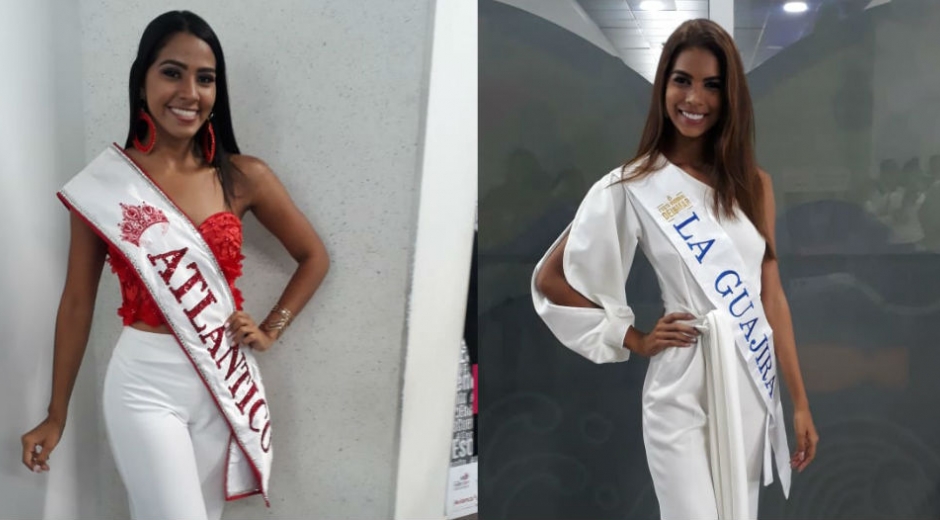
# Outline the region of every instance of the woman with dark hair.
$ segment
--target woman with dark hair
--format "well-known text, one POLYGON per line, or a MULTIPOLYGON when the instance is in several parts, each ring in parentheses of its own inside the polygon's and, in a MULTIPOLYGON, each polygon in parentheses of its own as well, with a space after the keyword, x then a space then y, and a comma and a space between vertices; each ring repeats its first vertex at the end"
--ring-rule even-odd
POLYGON ((23 463, 34 471, 48 471, 48 459, 63 433, 72 389, 87 343, 100 275, 106 258, 120 281, 123 302, 118 312, 125 325, 110 360, 104 384, 103 411, 115 462, 127 489, 132 518, 220 518, 224 501, 260 493, 266 499, 271 457, 271 417, 253 351, 267 351, 318 288, 328 269, 328 256, 321 239, 268 166, 260 160, 240 153, 232 127, 224 58, 218 38, 205 21, 191 12, 175 11, 158 16, 145 29, 129 75, 130 126, 124 148, 115 145, 105 151, 64 187, 58 196, 71 211, 71 236, 67 277, 56 320, 52 394, 46 420, 23 436, 23 463), (241 309, 242 298, 234 283, 241 273, 242 218, 249 210, 284 246, 299 265, 272 311, 259 325, 241 309))
POLYGON ((665 43, 658 66, 649 113, 636 157, 602 178, 588 191, 573 221, 537 265, 531 282, 535 309, 562 343, 595 363, 626 361, 632 353, 651 358, 643 390, 644 444, 663 519, 756 518, 761 472, 767 485, 773 480, 771 460, 774 456, 783 488, 788 493, 791 467, 801 471, 814 459, 818 440, 799 368, 789 308, 781 286, 774 248, 774 199, 769 176, 758 168, 753 151, 753 110, 739 53, 729 35, 712 21, 696 20, 683 23, 665 43), (666 312, 649 333, 637 329, 623 288, 639 245, 657 273, 666 312), (789 457, 776 375, 778 364, 793 400, 797 451, 789 457))

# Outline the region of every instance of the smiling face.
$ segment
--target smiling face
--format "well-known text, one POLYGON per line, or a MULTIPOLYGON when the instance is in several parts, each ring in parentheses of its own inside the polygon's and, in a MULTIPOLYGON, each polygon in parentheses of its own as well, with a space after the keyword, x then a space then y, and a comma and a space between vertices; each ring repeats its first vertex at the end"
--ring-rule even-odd
POLYGON ((704 135, 720 120, 722 108, 722 84, 720 66, 717 58, 711 51, 698 47, 684 49, 676 58, 672 70, 666 78, 664 102, 667 115, 680 135, 690 139, 696 139, 704 135))
POLYGON ((146 73, 143 92, 148 110, 157 127, 159 134, 181 140, 192 139, 210 115, 216 99, 216 59, 210 46, 204 41, 189 33, 177 33, 169 38, 146 73))

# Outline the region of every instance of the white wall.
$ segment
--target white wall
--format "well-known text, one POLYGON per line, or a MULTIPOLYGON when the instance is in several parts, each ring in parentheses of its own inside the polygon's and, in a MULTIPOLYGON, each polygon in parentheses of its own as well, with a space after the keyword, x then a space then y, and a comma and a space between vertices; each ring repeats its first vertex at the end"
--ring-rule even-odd
POLYGON ((20 464, 20 436, 43 419, 49 398, 52 358, 53 322, 64 278, 68 236, 68 215, 53 196, 59 185, 68 178, 68 173, 82 166, 84 142, 81 100, 80 53, 74 44, 80 37, 77 4, 54 4, 51 0, 0 3, 0 61, 8 72, 0 82, 0 241, 6 250, 0 257, 0 324, 4 333, 4 347, 0 349, 0 440, 0 515, 4 518, 61 518, 73 515, 94 516, 93 503, 79 504, 78 496, 94 488, 94 479, 75 479, 79 467, 94 474, 97 460, 93 439, 98 437, 91 370, 82 370, 77 381, 65 436, 50 461, 51 473, 36 475, 20 464))
MULTIPOLYGON (((411 289, 420 177, 422 128, 428 77, 432 0, 369 2, 284 0, 269 3, 208 0, 164 4, 139 0, 56 0, 25 2, 9 17, 7 3, 2 4, 0 54, 5 64, 24 64, 2 80, 2 132, 2 244, 18 243, 15 255, 3 257, 0 320, 11 340, 2 351, 2 388, 4 457, 0 458, 0 517, 22 518, 127 517, 126 499, 104 436, 98 403, 106 364, 120 329, 118 284, 109 271, 103 277, 89 347, 71 411, 69 428, 50 475, 35 476, 17 467, 8 454, 18 453, 19 435, 42 417, 48 397, 53 317, 64 277, 68 216, 52 194, 73 173, 112 141, 122 141, 126 131, 126 79, 142 30, 153 17, 172 8, 188 8, 208 20, 218 34, 226 54, 236 134, 243 152, 261 157, 272 166, 323 237, 332 256, 332 269, 321 289, 279 344, 260 359, 277 428, 270 510, 257 497, 227 504, 225 518, 388 518, 393 515, 399 438, 407 298, 411 289), (67 446, 81 442, 81 455, 67 446)), ((246 220, 245 275, 239 284, 246 297, 246 309, 260 319, 273 304, 293 269, 291 259, 251 217, 246 220)), ((451 414, 439 438, 449 441, 451 414)), ((458 342, 453 342, 454 362, 443 369, 455 371, 458 342)), ((465 258, 449 257, 469 266, 469 232, 465 258)))

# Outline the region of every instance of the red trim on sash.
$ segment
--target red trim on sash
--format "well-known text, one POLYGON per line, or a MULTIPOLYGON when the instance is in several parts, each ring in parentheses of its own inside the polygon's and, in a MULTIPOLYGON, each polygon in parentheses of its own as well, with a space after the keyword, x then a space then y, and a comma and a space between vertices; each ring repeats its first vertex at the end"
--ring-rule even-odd
POLYGON ((114 142, 112 144, 118 153, 127 160, 131 162, 153 185, 156 190, 161 193, 170 204, 193 225, 193 227, 198 229, 199 226, 193 221, 191 217, 180 208, 171 197, 168 196, 148 172, 136 161, 129 155, 124 150, 118 143, 114 142))

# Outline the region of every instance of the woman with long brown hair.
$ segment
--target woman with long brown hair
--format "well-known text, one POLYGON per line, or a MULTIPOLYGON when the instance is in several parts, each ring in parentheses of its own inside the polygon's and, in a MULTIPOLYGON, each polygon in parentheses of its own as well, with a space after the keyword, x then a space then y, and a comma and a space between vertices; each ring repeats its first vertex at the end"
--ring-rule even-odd
POLYGON ((765 485, 773 481, 772 457, 776 463, 784 492, 788 494, 791 468, 802 471, 815 457, 818 440, 799 368, 789 308, 781 284, 774 247, 774 200, 770 177, 757 166, 754 151, 753 111, 740 56, 730 36, 711 20, 691 20, 681 25, 666 42, 658 65, 648 117, 636 156, 598 181, 587 193, 573 221, 537 265, 532 280, 533 300, 538 313, 562 343, 595 363, 627 361, 632 353, 650 358, 642 399, 644 443, 662 518, 756 518, 762 470, 765 485), (656 270, 666 311, 650 332, 637 330, 624 288, 638 245, 656 270), (793 400, 797 450, 789 455, 777 379, 777 365, 793 400))

